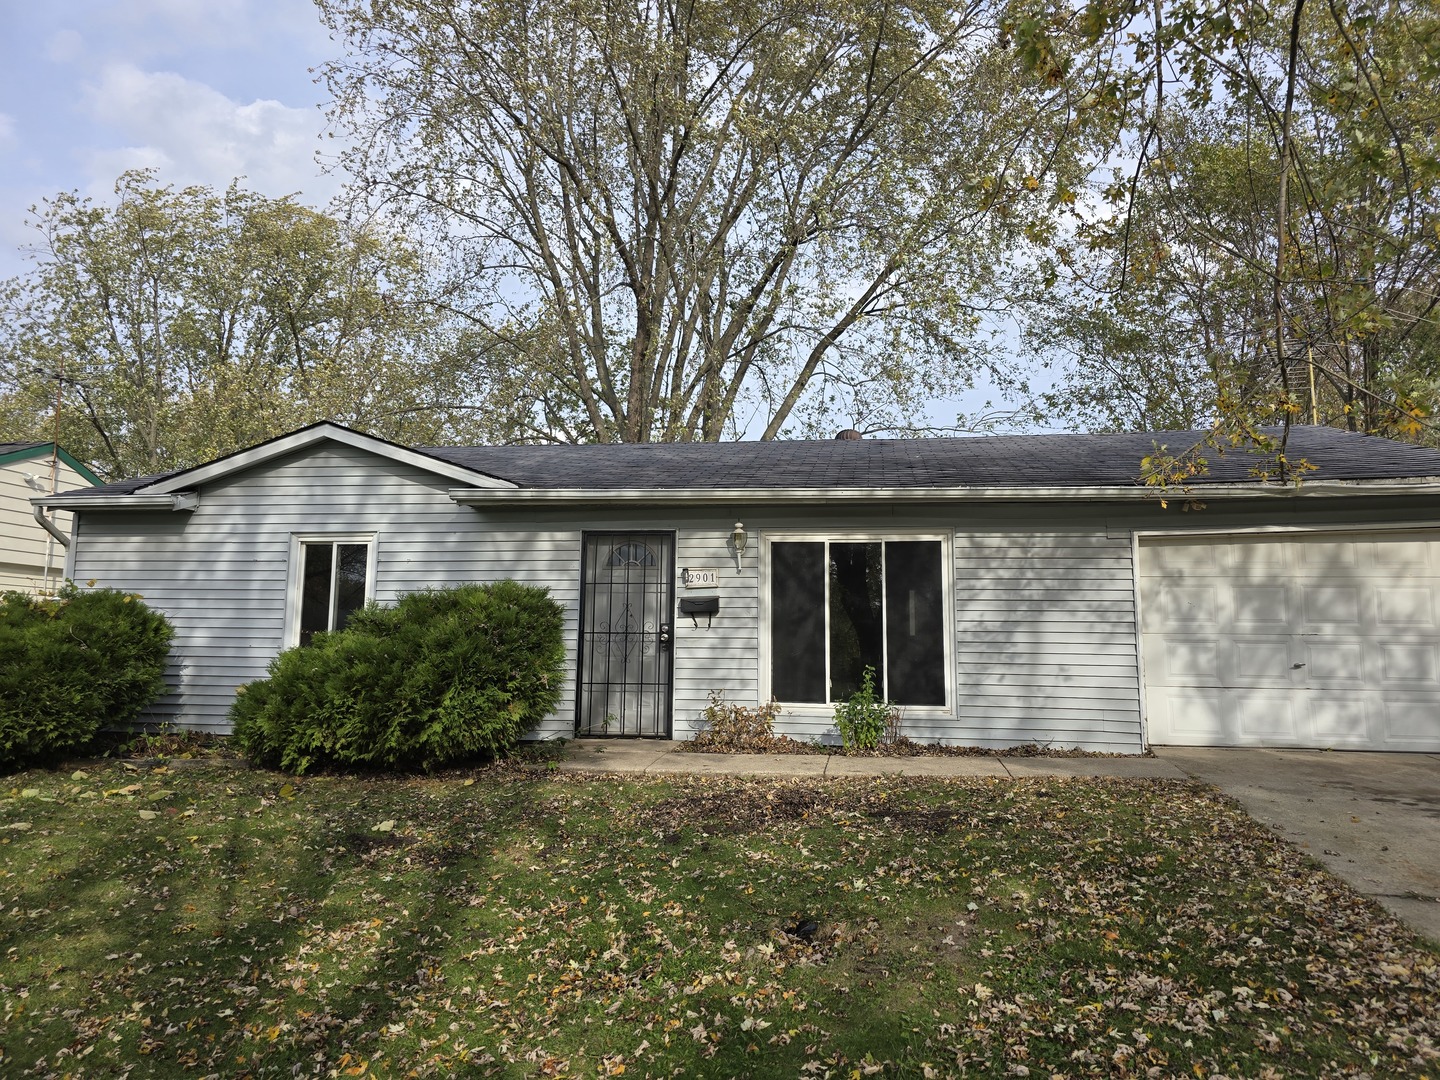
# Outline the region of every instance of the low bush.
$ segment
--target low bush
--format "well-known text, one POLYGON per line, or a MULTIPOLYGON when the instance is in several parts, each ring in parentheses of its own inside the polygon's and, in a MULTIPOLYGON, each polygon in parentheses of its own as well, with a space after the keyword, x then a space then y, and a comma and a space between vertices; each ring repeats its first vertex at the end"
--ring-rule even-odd
POLYGON ((900 728, 899 710, 892 703, 877 697, 874 683, 875 668, 867 666, 863 672, 861 686, 847 700, 835 703, 835 721, 846 750, 869 750, 877 748, 884 741, 896 741, 900 728))
POLYGON ((501 754, 558 704, 564 673, 563 614, 546 590, 506 581, 488 585, 468 585, 406 594, 392 607, 371 606, 353 614, 344 630, 316 635, 308 645, 282 652, 270 665, 268 677, 241 688, 230 714, 236 738, 253 761, 299 773, 319 764, 386 769, 431 769, 451 762, 501 754))
POLYGON ((147 607, 138 596, 111 589, 83 589, 67 584, 55 597, 38 598, 12 591, 0 597, 0 766, 7 767, 67 754, 91 741, 102 727, 122 727, 132 723, 166 688, 163 675, 174 630, 164 616, 147 607))
POLYGON ((693 740, 696 749, 724 752, 767 752, 776 748, 777 738, 774 733, 774 721, 780 711, 778 704, 773 701, 755 708, 725 701, 723 691, 711 690, 707 707, 700 713, 703 727, 693 740))

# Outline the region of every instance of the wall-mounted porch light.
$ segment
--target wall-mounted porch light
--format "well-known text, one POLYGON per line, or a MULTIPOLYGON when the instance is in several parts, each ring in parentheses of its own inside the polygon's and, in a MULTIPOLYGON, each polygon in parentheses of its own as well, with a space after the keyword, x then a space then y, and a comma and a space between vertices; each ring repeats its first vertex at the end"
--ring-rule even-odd
POLYGON ((737 520, 728 538, 728 545, 734 557, 735 567, 737 575, 742 572, 743 555, 747 541, 747 536, 743 524, 737 520))

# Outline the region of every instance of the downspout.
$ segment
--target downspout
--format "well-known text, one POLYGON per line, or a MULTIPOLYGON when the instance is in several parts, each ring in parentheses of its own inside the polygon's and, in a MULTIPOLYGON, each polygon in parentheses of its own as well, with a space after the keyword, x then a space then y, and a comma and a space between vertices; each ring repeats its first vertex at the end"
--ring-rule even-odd
POLYGON ((58 542, 65 548, 70 548, 70 538, 51 521, 45 514, 43 505, 35 505, 33 509, 33 515, 36 521, 58 542))
MULTIPOLYGON (((52 444, 50 479, 51 495, 58 494, 59 466, 59 401, 57 395, 56 428, 55 438, 52 444)), ((56 538, 60 535, 57 528, 52 527, 53 522, 41 522, 52 534, 51 542, 47 543, 44 573, 44 589, 48 592, 50 588, 50 578, 56 538)), ((62 541, 62 550, 68 550, 68 541, 62 541)), ((57 392, 62 384, 57 381, 57 392)))

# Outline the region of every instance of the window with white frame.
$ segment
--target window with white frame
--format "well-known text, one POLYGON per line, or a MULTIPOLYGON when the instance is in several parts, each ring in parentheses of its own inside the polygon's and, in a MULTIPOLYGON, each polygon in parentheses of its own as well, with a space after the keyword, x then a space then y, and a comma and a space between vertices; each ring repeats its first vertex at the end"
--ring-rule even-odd
POLYGON ((887 699, 903 706, 942 707, 948 704, 945 544, 941 538, 796 538, 769 540, 768 634, 771 696, 781 702, 826 704, 847 698, 861 686, 865 667, 875 668, 875 686, 887 699))
POLYGON ((306 645, 316 633, 341 629, 352 614, 372 598, 374 573, 374 536, 317 537, 296 537, 293 560, 290 640, 292 644, 306 645))

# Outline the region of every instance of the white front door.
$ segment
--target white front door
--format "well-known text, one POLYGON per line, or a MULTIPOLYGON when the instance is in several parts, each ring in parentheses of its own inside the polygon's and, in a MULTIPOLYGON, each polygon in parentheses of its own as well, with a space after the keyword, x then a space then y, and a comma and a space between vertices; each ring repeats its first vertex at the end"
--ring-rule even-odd
POLYGON ((1279 746, 1418 751, 1440 751, 1440 530, 1311 534, 1306 537, 1239 536, 1143 539, 1140 546, 1139 585, 1148 739, 1157 745, 1279 746))

